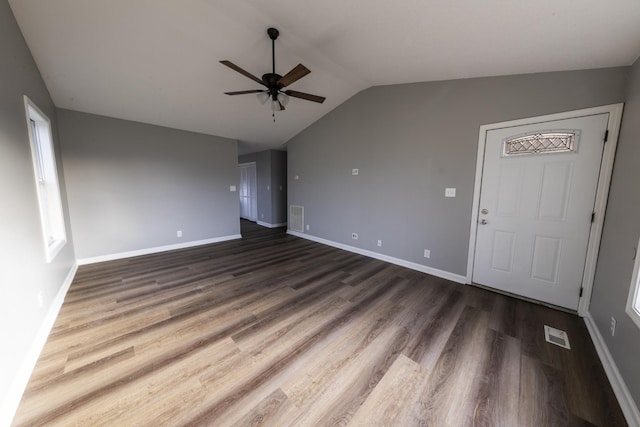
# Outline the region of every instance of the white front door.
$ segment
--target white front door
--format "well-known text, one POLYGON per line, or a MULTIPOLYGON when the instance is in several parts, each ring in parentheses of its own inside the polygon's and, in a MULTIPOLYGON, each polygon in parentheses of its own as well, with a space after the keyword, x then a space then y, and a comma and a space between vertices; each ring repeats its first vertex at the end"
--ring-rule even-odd
POLYGON ((581 117, 489 130, 486 136, 472 281, 478 284, 574 310, 578 307, 600 169, 609 114, 597 114, 581 117))
POLYGON ((240 217, 252 221, 257 221, 257 190, 256 163, 249 163, 239 164, 240 184, 239 195, 240 201, 240 217))

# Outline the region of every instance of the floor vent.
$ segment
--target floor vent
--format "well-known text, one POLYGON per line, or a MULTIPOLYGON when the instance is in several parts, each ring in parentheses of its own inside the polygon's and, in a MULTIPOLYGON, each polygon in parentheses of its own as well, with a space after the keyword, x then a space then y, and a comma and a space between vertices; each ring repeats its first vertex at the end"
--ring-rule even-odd
POLYGON ((304 207, 296 205, 290 205, 289 222, 289 229, 293 231, 300 232, 304 232, 304 207))
POLYGON ((564 331, 550 327, 551 326, 544 325, 545 334, 545 338, 547 342, 554 344, 567 349, 570 349, 570 346, 567 333, 564 331))

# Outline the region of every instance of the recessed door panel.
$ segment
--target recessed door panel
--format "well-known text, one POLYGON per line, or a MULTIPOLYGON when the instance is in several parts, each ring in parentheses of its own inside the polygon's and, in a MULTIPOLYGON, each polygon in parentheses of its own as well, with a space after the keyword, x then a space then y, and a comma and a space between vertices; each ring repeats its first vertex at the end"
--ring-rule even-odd
POLYGON ((561 221, 566 220, 566 213, 570 192, 572 178, 573 162, 550 162, 545 164, 542 175, 542 181, 538 207, 538 219, 558 220, 561 221))
POLYGON ((521 169, 515 164, 506 164, 501 166, 498 187, 497 202, 496 215, 503 216, 516 216, 518 212, 518 207, 520 199, 520 192, 522 181, 521 169))
POLYGON ((558 268, 560 261, 561 250, 562 242, 561 238, 557 238, 541 236, 536 236, 534 245, 531 272, 531 277, 535 279, 542 280, 548 283, 556 284, 558 276, 558 268))
POLYGON ((493 241, 491 264, 492 269, 507 272, 511 272, 512 268, 513 254, 515 234, 511 232, 495 231, 493 241))

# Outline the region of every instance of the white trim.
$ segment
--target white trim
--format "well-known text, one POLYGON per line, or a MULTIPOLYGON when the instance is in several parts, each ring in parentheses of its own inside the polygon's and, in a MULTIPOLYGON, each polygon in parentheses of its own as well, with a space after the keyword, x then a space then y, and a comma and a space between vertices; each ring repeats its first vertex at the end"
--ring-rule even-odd
POLYGON ((416 263, 363 249, 343 244, 328 240, 315 236, 290 230, 287 230, 287 234, 295 236, 355 253, 384 261, 425 273, 455 282, 465 284, 466 277, 464 276, 437 269, 416 263))
POLYGON ((98 256, 85 258, 77 258, 77 265, 83 265, 134 257, 144 255, 153 254, 162 252, 199 246, 242 238, 240 234, 231 235, 208 239, 188 242, 178 244, 168 245, 138 250, 118 253, 98 256))
MULTIPOLYGON (((250 203, 250 217, 247 218, 240 216, 241 219, 245 219, 251 221, 257 221, 258 215, 258 190, 257 161, 252 161, 250 162, 238 163, 238 178, 239 188, 242 187, 241 177, 242 177, 241 169, 246 168, 253 168, 253 180, 250 179, 249 192, 255 195, 249 197, 250 203)), ((239 190, 238 195, 238 199, 240 203, 242 197, 239 190)), ((240 204, 240 208, 242 211, 242 207, 240 204)))
POLYGON ((597 107, 504 122, 482 125, 479 130, 475 180, 468 253, 467 272, 465 283, 472 283, 479 207, 481 183, 487 132, 491 130, 551 121, 601 114, 609 114, 609 118, 607 128, 609 132, 608 140, 604 147, 603 155, 594 208, 596 213, 590 232, 582 284, 583 288, 583 293, 578 305, 578 313, 581 317, 587 315, 592 292, 596 264, 600 243, 615 154, 624 104, 620 103, 597 107))
POLYGON ((625 311, 638 327, 640 327, 640 314, 639 310, 640 302, 639 300, 640 296, 640 256, 638 256, 638 249, 640 249, 640 240, 636 249, 636 251, 633 272, 625 311))
POLYGON ((270 228, 274 228, 286 226, 287 224, 287 222, 273 224, 260 221, 256 221, 258 225, 270 228))
POLYGON ((0 403, 0 425, 10 425, 17 410, 23 394, 33 371, 64 301, 67 292, 74 278, 78 268, 78 264, 74 264, 71 268, 58 292, 51 304, 48 311, 39 328, 37 333, 12 382, 6 395, 6 399, 0 403))
POLYGON ((54 144, 53 133, 50 119, 27 95, 23 95, 26 122, 34 171, 35 186, 37 195, 45 258, 46 263, 51 263, 67 242, 67 236, 64 218, 64 210, 62 205, 57 163, 54 144), (48 183, 49 190, 42 189, 42 182, 48 183), (43 152, 49 153, 46 161, 43 152), (32 120, 35 126, 35 133, 31 124, 32 120), (50 242, 50 238, 55 239, 50 242))
POLYGON ((603 367, 627 422, 631 426, 640 426, 640 412, 637 407, 633 398, 630 393, 622 376, 620 373, 596 324, 590 313, 587 313, 584 318, 585 323, 603 367))
MULTIPOLYGON (((624 104, 620 103, 605 107, 601 107, 602 111, 609 111, 609 118, 607 129, 609 131, 608 140, 605 145, 604 149, 594 207, 595 217, 591 227, 582 284, 583 286, 583 294, 579 301, 578 314, 585 317, 589 311, 589 306, 591 299, 595 274, 604 222, 605 215, 614 163, 615 155, 619 134, 624 104)), ((596 111, 591 114, 597 114, 596 111)))

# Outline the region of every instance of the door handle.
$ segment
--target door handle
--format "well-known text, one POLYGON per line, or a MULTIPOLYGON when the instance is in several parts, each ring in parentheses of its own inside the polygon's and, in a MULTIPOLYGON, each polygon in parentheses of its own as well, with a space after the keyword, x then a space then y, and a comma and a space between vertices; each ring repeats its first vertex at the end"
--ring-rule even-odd
POLYGON ((480 222, 480 224, 485 225, 489 222, 485 219, 482 219, 480 222))

